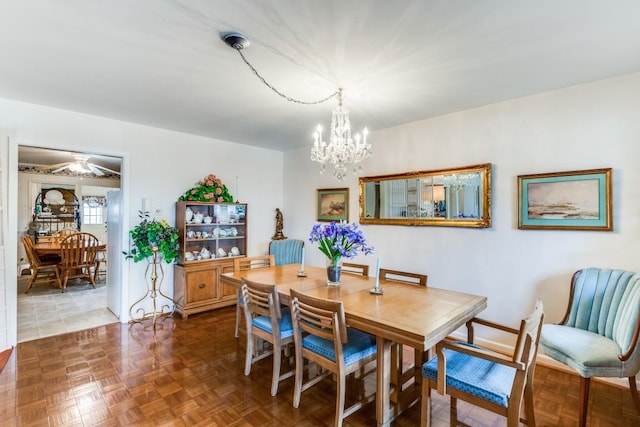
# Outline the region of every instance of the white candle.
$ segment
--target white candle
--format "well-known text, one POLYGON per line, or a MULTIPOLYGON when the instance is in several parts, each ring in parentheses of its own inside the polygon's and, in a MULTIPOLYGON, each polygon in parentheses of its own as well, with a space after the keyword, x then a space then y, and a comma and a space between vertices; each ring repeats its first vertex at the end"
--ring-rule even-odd
POLYGON ((300 271, 304 272, 305 256, 304 250, 304 246, 303 245, 302 251, 301 262, 301 266, 300 271))
POLYGON ((378 256, 376 265, 375 286, 376 290, 379 286, 379 275, 380 263, 380 259, 378 256))

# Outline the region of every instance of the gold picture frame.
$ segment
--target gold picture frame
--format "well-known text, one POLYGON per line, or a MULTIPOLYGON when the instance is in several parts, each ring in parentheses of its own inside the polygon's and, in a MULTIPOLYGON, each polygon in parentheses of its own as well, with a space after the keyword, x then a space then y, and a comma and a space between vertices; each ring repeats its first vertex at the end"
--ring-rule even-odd
POLYGON ((612 168, 607 168, 576 171, 560 172, 518 176, 518 229, 590 230, 595 231, 613 231, 612 198, 612 168))
POLYGON ((349 221, 349 188, 332 188, 328 189, 317 189, 317 221, 322 221, 326 222, 335 221, 349 221))

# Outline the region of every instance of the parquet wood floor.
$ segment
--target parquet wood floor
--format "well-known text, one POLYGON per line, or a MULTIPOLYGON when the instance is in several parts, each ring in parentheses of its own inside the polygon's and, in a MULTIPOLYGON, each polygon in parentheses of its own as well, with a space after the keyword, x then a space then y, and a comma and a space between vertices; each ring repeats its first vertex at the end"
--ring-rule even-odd
MULTIPOLYGON (((335 405, 335 385, 328 379, 304 393, 298 410, 292 407, 293 379, 282 381, 277 397, 270 397, 271 360, 267 358, 255 364, 250 377, 243 376, 244 342, 233 337, 235 308, 229 308, 190 316, 188 321, 168 319, 157 332, 155 339, 151 329, 144 330, 138 325, 112 324, 78 332, 24 342, 17 345, 0 377, 0 425, 5 426, 321 426, 332 424, 335 405)), ((539 366, 536 372, 535 395, 537 425, 542 426, 577 426, 578 382, 577 376, 539 366)), ((589 426, 639 426, 640 417, 635 410, 628 391, 596 382, 592 385, 589 426)), ((458 412, 459 425, 480 426, 505 426, 505 420, 460 401, 458 412)), ((375 426, 375 406, 371 404, 347 418, 346 426, 375 426)), ((446 399, 435 394, 433 426, 448 426, 449 407, 446 399)), ((375 383, 375 375, 362 379, 350 379, 348 397, 372 390, 375 383)), ((416 404, 393 422, 393 426, 414 426, 419 424, 419 408, 416 404)))

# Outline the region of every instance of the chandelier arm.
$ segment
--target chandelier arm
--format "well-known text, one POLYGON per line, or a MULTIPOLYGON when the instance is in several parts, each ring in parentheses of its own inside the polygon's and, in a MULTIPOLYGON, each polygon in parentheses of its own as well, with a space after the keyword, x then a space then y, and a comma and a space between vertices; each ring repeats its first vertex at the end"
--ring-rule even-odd
POLYGON ((323 103, 339 95, 341 89, 336 90, 335 92, 328 96, 322 99, 314 101, 304 101, 293 98, 286 95, 267 82, 252 65, 246 58, 242 52, 242 50, 238 48, 235 48, 237 52, 238 52, 242 59, 253 72, 262 82, 265 85, 278 95, 288 101, 295 103, 307 105, 313 105, 323 103))

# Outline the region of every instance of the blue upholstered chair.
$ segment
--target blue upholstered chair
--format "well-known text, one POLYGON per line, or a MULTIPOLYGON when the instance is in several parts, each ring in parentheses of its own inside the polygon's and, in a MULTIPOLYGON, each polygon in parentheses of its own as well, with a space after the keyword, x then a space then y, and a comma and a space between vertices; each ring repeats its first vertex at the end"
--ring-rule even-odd
POLYGON ((347 328, 344 309, 342 302, 311 297, 291 289, 291 312, 294 334, 296 361, 293 406, 298 408, 302 392, 326 377, 335 374, 337 384, 336 407, 334 426, 341 426, 344 419, 367 403, 375 399, 375 393, 364 397, 345 410, 346 376, 365 367, 368 363, 376 360, 376 338, 353 328, 347 328), (303 384, 304 359, 316 364, 325 370, 322 374, 310 378, 303 384))
POLYGON ((244 279, 241 290, 246 323, 246 334, 247 338, 245 366, 245 376, 250 374, 252 364, 269 356, 273 356, 273 366, 271 395, 276 396, 279 382, 294 375, 294 370, 280 375, 281 363, 281 354, 287 345, 293 343, 293 330, 289 308, 282 309, 275 285, 263 284, 244 279), (271 350, 259 350, 256 345, 259 338, 271 344, 271 350))
POLYGON ((627 271, 595 268, 588 268, 576 272, 572 277, 569 302, 564 319, 558 325, 548 324, 543 327, 540 345, 544 353, 576 370, 580 376, 580 403, 579 426, 586 425, 590 381, 591 377, 603 377, 628 378, 633 400, 640 413, 640 404, 636 383, 636 376, 640 370, 640 273, 627 271))
POLYGON ((302 255, 305 241, 293 239, 286 239, 284 240, 271 240, 269 247, 269 254, 274 255, 275 257, 276 266, 301 263, 302 261, 302 255))
POLYGON ((423 365, 421 420, 421 426, 430 426, 430 389, 437 388, 440 394, 449 394, 451 399, 450 424, 456 425, 457 416, 456 409, 458 398, 506 417, 508 427, 515 427, 519 425, 523 399, 526 417, 523 421, 528 425, 535 426, 535 420, 533 406, 533 382, 535 362, 544 314, 542 301, 538 299, 533 313, 521 321, 519 330, 481 319, 473 319, 467 323, 469 330, 469 343, 462 343, 449 340, 444 340, 436 345, 437 355, 423 365), (517 339, 512 357, 485 350, 473 344, 473 323, 479 324, 517 335, 517 339))

